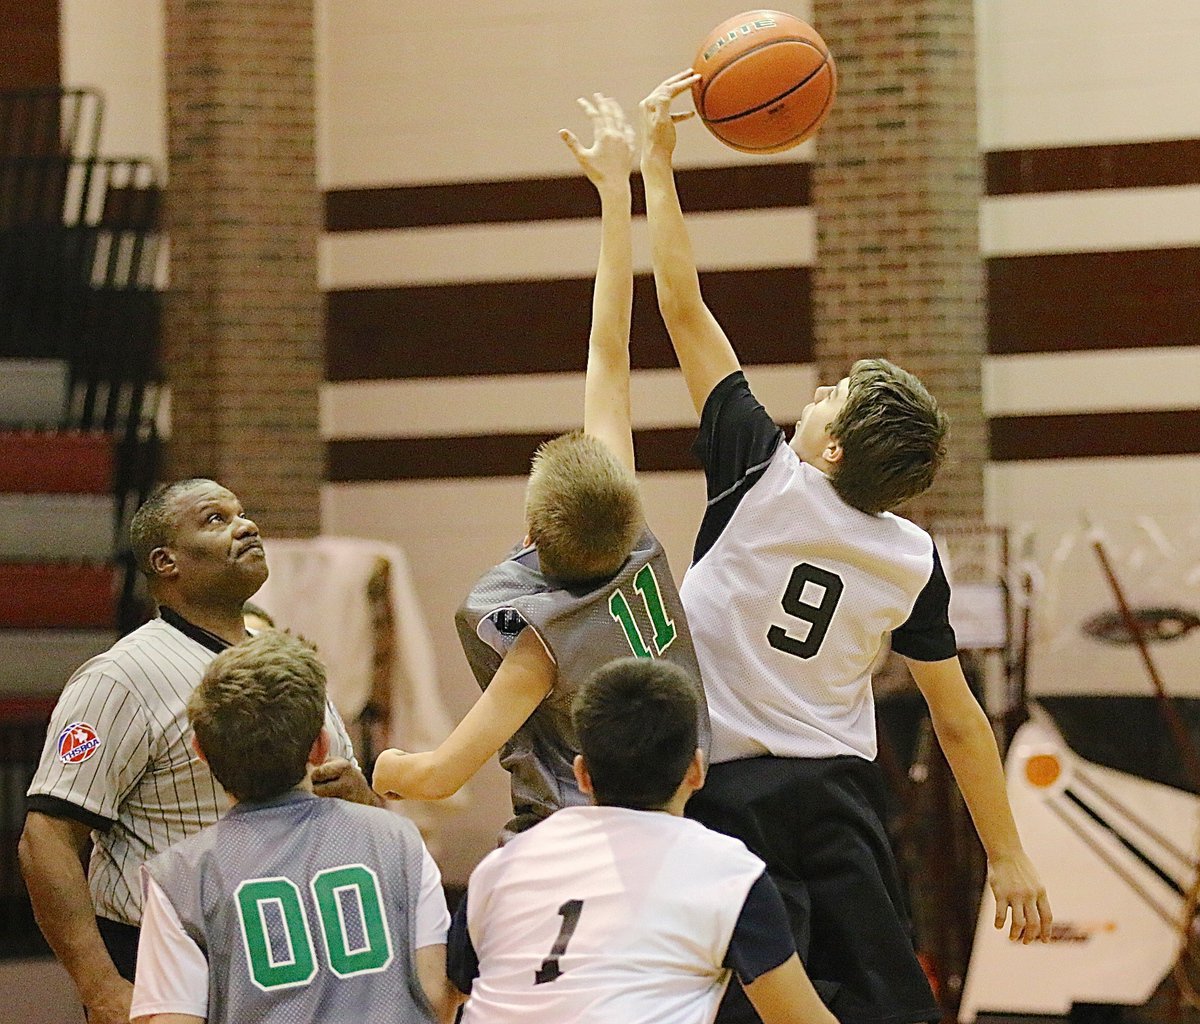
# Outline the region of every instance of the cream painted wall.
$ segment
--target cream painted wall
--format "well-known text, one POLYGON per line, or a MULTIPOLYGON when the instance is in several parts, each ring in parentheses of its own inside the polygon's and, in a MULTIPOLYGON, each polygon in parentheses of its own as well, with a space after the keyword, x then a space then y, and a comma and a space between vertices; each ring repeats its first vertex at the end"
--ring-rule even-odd
POLYGON ((164 18, 163 0, 60 0, 62 80, 67 87, 97 87, 104 93, 105 109, 100 149, 103 156, 149 158, 165 176, 167 148, 164 18))

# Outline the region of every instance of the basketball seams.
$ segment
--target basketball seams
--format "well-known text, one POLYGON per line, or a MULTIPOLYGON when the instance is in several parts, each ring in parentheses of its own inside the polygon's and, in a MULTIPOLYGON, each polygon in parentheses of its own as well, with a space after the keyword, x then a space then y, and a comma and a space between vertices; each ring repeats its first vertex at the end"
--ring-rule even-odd
MULTIPOLYGON (((768 100, 729 116, 712 119, 700 115, 705 124, 710 125, 727 123, 768 108, 786 98, 805 86, 829 66, 827 58, 806 77, 796 83, 784 92, 768 100)), ((718 80, 720 76, 737 62, 735 61, 713 76, 705 90, 718 80)), ((821 109, 822 116, 828 108, 829 100, 832 96, 832 89, 821 109)), ((704 93, 701 98, 703 104, 704 93)))
MULTIPOLYGON (((699 96, 698 110, 704 106, 707 94, 713 83, 738 63, 754 54, 775 45, 795 43, 810 47, 822 56, 822 63, 803 80, 808 81, 824 67, 830 63, 830 55, 827 49, 823 49, 810 40, 802 37, 793 37, 777 38, 779 37, 766 40, 742 52, 719 68, 707 74, 699 96)), ((732 116, 739 117, 763 107, 759 106, 732 116)), ((805 83, 801 82, 787 92, 805 83)), ((701 75, 706 73, 701 69, 701 75)), ((729 119, 723 117, 722 121, 729 119)), ((701 113, 702 119, 706 120, 701 113)))
MULTIPOLYGON (((720 122, 705 121, 706 125, 716 138, 725 145, 738 151, 753 154, 767 154, 785 151, 806 138, 812 130, 811 124, 796 134, 770 146, 758 148, 748 147, 741 143, 734 142, 726 138, 712 126, 730 120, 724 119, 720 122)), ((819 114, 812 124, 818 124, 826 117, 835 97, 836 89, 832 87, 819 114)))

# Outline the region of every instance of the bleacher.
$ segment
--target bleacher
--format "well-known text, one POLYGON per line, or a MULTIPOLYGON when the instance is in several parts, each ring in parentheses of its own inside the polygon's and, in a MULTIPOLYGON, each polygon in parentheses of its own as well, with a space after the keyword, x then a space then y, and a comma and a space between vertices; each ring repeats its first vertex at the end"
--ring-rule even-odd
POLYGON ((93 90, 34 89, 0 94, 0 920, 0 957, 24 956, 46 950, 33 920, 15 857, 24 815, 24 794, 34 770, 55 698, 72 670, 144 618, 144 602, 125 541, 125 523, 154 481, 160 448, 156 422, 161 384, 159 363, 158 220, 161 193, 155 168, 145 159, 100 157, 103 98, 93 90))

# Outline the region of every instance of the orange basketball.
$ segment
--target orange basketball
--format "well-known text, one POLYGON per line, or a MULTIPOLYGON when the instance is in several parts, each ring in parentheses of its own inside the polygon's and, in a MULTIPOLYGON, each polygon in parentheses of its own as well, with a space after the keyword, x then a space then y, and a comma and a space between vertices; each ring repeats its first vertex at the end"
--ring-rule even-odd
POLYGON ((751 10, 722 22, 705 38, 691 67, 702 77, 692 87, 696 111, 711 133, 721 142, 739 151, 758 153, 779 152, 797 145, 815 133, 831 110, 836 90, 836 69, 827 45, 811 26, 794 16, 771 10, 751 10))

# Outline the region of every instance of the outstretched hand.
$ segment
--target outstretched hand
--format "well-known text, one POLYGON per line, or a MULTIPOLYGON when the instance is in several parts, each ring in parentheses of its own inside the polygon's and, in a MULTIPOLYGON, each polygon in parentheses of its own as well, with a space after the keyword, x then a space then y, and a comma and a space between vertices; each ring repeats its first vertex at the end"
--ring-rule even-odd
POLYGON ((657 151, 667 156, 673 152, 676 142, 676 124, 695 115, 694 110, 672 112, 670 108, 673 101, 683 93, 689 91, 700 76, 689 68, 673 75, 658 85, 640 104, 642 115, 644 158, 657 151))
POLYGON ((1051 938, 1052 914, 1045 890, 1034 867, 1023 853, 1013 857, 989 860, 988 880, 996 902, 995 928, 1002 929, 1009 923, 1009 941, 1027 944, 1037 940, 1048 943, 1051 938))
POLYGON ((559 135, 576 158, 589 180, 599 188, 607 182, 628 179, 631 172, 637 136, 618 103, 610 97, 595 92, 592 101, 582 97, 577 101, 592 121, 593 141, 591 147, 584 147, 574 133, 567 129, 561 129, 559 135))

